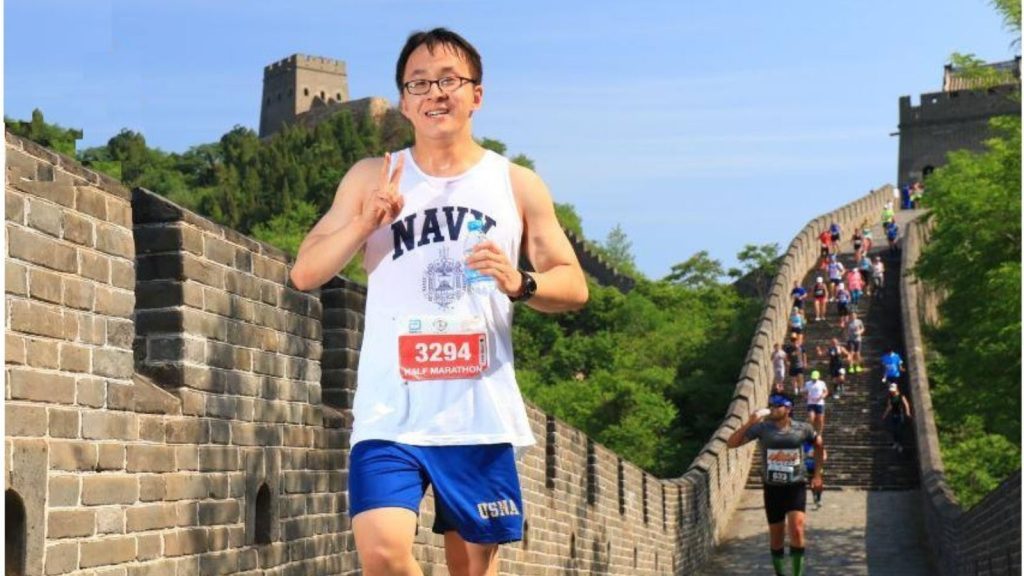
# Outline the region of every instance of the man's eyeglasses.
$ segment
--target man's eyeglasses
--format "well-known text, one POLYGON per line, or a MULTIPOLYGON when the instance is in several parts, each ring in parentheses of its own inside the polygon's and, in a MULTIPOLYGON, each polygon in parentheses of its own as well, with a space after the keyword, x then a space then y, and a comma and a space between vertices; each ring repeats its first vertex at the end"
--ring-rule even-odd
POLYGON ((468 83, 476 84, 476 81, 470 78, 455 76, 448 76, 435 80, 417 79, 404 83, 403 86, 410 95, 424 95, 430 92, 432 85, 436 84, 442 93, 450 93, 468 83))

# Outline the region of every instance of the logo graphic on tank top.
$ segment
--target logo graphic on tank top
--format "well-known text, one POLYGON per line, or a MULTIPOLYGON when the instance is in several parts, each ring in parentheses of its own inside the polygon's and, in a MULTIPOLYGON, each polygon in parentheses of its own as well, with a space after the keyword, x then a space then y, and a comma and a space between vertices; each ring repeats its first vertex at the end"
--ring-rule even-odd
POLYGON ((448 309, 465 293, 465 281, 462 262, 451 258, 447 247, 440 249, 439 257, 428 265, 422 279, 422 292, 427 300, 437 305, 443 309, 448 309))

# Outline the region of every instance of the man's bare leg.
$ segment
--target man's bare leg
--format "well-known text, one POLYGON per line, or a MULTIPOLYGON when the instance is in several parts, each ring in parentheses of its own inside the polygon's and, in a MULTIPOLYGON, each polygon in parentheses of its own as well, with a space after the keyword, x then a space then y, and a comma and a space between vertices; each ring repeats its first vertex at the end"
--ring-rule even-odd
POLYGON ((465 541, 456 531, 447 531, 445 535, 445 549, 448 568, 451 576, 498 576, 498 544, 477 544, 465 541))
POLYGON ((412 554, 412 546, 416 530, 417 514, 406 508, 391 507, 368 510, 356 515, 353 519, 353 530, 358 553, 365 576, 422 576, 422 572, 412 554))

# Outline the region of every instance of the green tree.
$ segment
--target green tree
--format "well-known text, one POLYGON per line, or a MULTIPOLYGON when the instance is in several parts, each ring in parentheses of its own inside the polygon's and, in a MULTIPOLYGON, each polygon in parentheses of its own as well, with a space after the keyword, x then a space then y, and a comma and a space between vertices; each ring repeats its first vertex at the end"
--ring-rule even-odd
POLYGON ((986 431, 1001 434, 1018 443, 1020 438, 1021 324, 1020 292, 1021 288, 1021 126, 1019 118, 998 118, 991 123, 995 136, 987 143, 988 151, 980 154, 966 151, 951 152, 947 165, 936 170, 927 182, 928 204, 936 226, 914 272, 930 285, 945 291, 947 296, 940 307, 941 322, 930 341, 931 347, 944 358, 935 374, 941 383, 934 392, 942 402, 939 409, 954 414, 984 414, 986 431))
POLYGON ((724 276, 725 272, 720 261, 712 258, 706 250, 701 250, 683 262, 673 265, 669 273, 663 280, 691 288, 712 288, 717 286, 720 278, 724 276))
POLYGON ((772 281, 777 273, 781 262, 779 254, 780 250, 778 243, 759 245, 748 244, 737 254, 737 258, 741 265, 739 268, 731 268, 727 274, 731 277, 737 279, 737 283, 742 285, 741 289, 749 290, 752 295, 759 300, 764 300, 770 292, 772 281))
POLYGON ((68 156, 75 157, 76 153, 76 141, 82 138, 83 134, 81 130, 64 128, 56 124, 50 124, 46 122, 42 110, 34 109, 31 116, 31 120, 26 122, 4 117, 4 122, 8 130, 14 134, 23 137, 68 156))
POLYGON ((603 254, 611 265, 618 269, 619 272, 630 276, 636 276, 637 271, 634 257, 632 253, 632 244, 622 227, 617 223, 614 228, 610 230, 604 243, 601 247, 603 254))

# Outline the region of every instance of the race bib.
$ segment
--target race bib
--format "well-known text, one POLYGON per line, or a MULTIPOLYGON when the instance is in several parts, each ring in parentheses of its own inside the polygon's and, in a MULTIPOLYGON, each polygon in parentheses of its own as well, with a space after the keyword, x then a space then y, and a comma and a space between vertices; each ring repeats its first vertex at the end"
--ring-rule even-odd
POLYGON ((398 339, 399 357, 399 369, 402 380, 409 381, 451 380, 456 379, 478 379, 487 368, 489 363, 486 327, 483 318, 475 316, 423 316, 406 318, 400 328, 398 339))
POLYGON ((767 478, 770 483, 793 483, 797 470, 800 465, 800 450, 796 448, 792 449, 767 449, 767 478))

